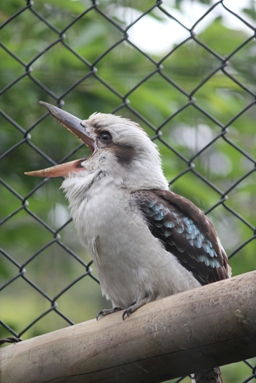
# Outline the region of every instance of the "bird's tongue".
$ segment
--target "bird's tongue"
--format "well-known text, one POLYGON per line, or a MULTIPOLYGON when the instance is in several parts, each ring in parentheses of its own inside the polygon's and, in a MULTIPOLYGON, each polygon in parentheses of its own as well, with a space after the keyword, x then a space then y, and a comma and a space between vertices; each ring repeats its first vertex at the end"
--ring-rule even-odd
MULTIPOLYGON (((44 105, 50 112, 64 127, 70 131, 86 144, 91 150, 93 153, 96 149, 94 140, 90 137, 86 131, 82 120, 50 104, 41 101, 40 104, 44 105)), ((77 160, 61 164, 45 169, 35 171, 25 172, 25 174, 30 176, 47 177, 58 177, 65 176, 69 173, 78 171, 85 168, 85 166, 80 165, 86 160, 84 159, 77 160)))

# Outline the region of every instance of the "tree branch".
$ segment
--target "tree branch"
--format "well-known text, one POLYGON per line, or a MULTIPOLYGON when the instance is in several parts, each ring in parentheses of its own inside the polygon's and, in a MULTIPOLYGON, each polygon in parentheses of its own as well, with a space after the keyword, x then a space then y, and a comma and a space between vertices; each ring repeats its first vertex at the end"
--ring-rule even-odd
POLYGON ((2 348, 0 351, 1 383, 26 383, 59 382, 63 383, 96 382, 135 382, 159 382, 204 369, 226 364, 256 356, 256 271, 215 283, 149 303, 123 322, 120 311, 98 321, 92 320, 2 348))

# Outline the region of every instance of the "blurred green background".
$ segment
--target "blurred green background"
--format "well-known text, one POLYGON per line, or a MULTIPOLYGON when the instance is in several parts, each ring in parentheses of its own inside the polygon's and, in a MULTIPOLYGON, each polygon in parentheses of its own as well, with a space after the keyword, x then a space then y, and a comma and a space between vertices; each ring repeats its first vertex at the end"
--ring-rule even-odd
MULTIPOLYGON (((24 176, 24 171, 42 168, 61 161, 66 157, 73 159, 89 156, 88 149, 80 145, 78 140, 49 116, 43 119, 47 111, 37 103, 41 100, 55 104, 61 100, 65 101, 64 109, 81 118, 86 118, 95 111, 117 114, 131 118, 141 124, 152 138, 159 127, 161 136, 155 140, 162 154, 164 171, 173 191, 187 197, 204 211, 211 210, 209 214, 229 256, 234 275, 254 270, 256 265, 255 248, 255 166, 256 142, 255 130, 256 48, 253 27, 256 18, 255 1, 246 1, 239 8, 231 2, 165 0, 161 6, 148 10, 155 5, 155 1, 100 1, 97 7, 90 1, 37 0, 33 5, 20 0, 11 0, 0 5, 0 20, 4 25, 1 31, 0 69, 1 103, 0 150, 1 159, 0 210, 1 225, 0 284, 3 288, 0 295, 0 319, 16 333, 26 339, 67 326, 67 321, 51 308, 51 302, 57 295, 58 310, 75 323, 94 318, 99 310, 111 306, 101 296, 99 284, 90 276, 83 277, 62 295, 63 289, 86 272, 83 262, 89 264, 90 258, 79 242, 72 223, 65 224, 70 218, 66 199, 59 189, 62 180, 56 179, 48 181, 24 176), (136 19, 140 19, 127 30, 129 40, 123 30, 136 19), (21 277, 19 271, 23 266, 27 272, 21 277), (224 204, 218 204, 223 196, 228 197, 224 204), (43 295, 33 288, 33 284, 43 291, 43 295), (217 5, 207 14, 212 4, 217 5)), ((251 369, 241 362, 222 368, 225 382, 240 382, 251 374, 251 369)), ((0 327, 0 337, 12 335, 4 327, 0 327)), ((98 278, 92 265, 93 277, 98 278)))

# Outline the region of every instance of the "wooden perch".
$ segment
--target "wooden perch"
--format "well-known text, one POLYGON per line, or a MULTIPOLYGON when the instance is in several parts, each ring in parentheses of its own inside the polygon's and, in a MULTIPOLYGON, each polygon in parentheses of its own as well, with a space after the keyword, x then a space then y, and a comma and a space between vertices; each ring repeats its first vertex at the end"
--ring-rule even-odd
POLYGON ((53 332, 0 349, 0 383, 34 383, 59 382, 63 383, 120 382, 124 383, 159 382, 186 374, 256 356, 256 271, 242 275, 152 302, 144 306, 123 322, 121 311, 97 321, 93 320, 53 332))

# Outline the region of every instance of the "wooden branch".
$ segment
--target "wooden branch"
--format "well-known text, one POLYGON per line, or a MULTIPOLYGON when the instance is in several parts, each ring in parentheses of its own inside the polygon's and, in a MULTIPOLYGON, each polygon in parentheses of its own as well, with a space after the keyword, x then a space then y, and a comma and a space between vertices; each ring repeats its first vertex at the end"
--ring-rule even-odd
POLYGON ((123 321, 121 311, 97 321, 93 320, 53 332, 0 349, 0 382, 5 383, 34 383, 59 382, 63 383, 120 382, 124 383, 137 382, 159 382, 203 369, 234 362, 256 356, 256 271, 192 290, 149 303, 123 321))

